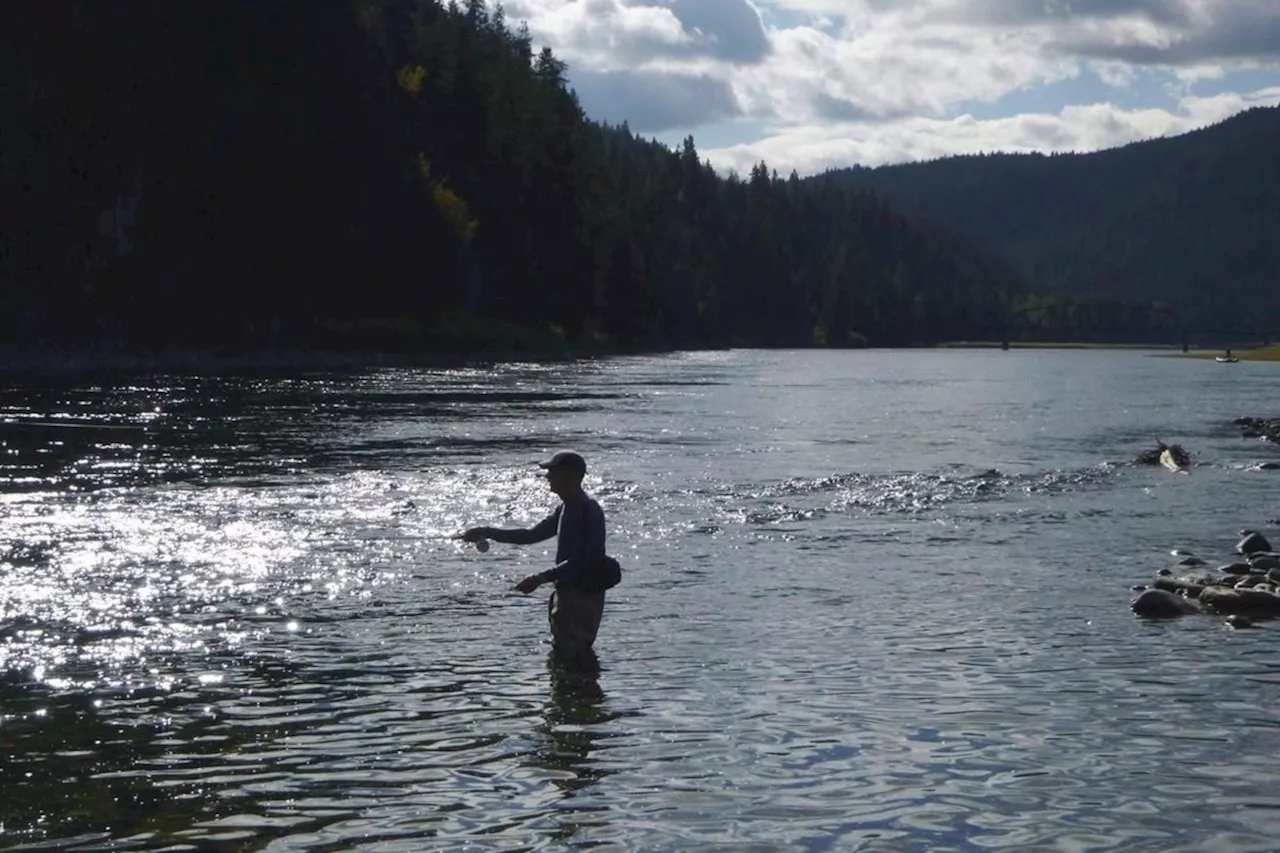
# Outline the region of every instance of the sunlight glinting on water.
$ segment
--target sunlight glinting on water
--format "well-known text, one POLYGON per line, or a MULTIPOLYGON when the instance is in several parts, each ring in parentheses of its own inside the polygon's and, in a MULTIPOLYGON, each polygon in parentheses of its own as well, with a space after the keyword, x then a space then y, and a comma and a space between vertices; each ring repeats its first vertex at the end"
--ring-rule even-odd
POLYGON ((291 379, 171 378, 127 385, 14 390, 0 396, 0 418, 75 422, 96 428, 0 427, 0 731, 14 760, 1 767, 0 848, 43 843, 69 850, 222 847, 279 851, 491 849, 614 845, 620 849, 997 850, 1263 850, 1280 832, 1269 757, 1280 744, 1280 672, 1269 653, 1272 628, 1232 633, 1208 617, 1145 625, 1126 612, 1128 588, 1167 564, 1171 546, 1226 557, 1236 528, 1260 523, 1273 486, 1218 421, 1274 386, 1275 377, 1239 374, 1196 388, 1194 402, 1152 394, 1194 366, 1133 355, 974 354, 959 373, 955 354, 721 353, 291 379), (550 564, 555 542, 479 551, 450 537, 469 525, 531 526, 555 506, 534 462, 567 445, 585 450, 625 582, 608 597, 598 680, 547 668, 544 594, 520 596, 511 585, 550 564), (1181 478, 1124 464, 1137 446, 1184 423, 1206 465, 1181 478), (1079 371, 1089 382, 1050 386, 1060 358, 1097 358, 1117 369, 1079 371))

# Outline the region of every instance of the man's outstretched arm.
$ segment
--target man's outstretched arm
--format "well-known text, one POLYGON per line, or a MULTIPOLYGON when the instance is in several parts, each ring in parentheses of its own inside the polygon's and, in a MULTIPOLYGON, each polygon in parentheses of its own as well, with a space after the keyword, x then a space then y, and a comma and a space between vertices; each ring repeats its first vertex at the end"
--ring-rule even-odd
POLYGON ((461 535, 465 541, 474 542, 484 539, 490 539, 497 542, 522 545, 544 541, 556 535, 559 510, 558 509, 531 529, 515 528, 507 529, 484 526, 469 528, 461 535))

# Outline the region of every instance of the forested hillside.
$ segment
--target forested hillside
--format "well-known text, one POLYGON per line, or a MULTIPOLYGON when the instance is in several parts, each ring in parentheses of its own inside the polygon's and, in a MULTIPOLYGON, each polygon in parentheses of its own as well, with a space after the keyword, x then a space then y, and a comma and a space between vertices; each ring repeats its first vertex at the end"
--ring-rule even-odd
POLYGON ((1182 324, 1260 324, 1280 328, 1280 108, 1256 108, 1205 129, 1177 137, 1142 142, 1103 152, 1073 155, 1004 154, 960 157, 873 169, 857 168, 835 171, 814 179, 817 183, 877 191, 902 211, 952 227, 994 250, 1044 289, 1076 294, 1090 293, 1134 301, 1159 300, 1171 305, 1182 324))
POLYGON ((865 192, 777 177, 762 163, 747 176, 717 176, 688 140, 679 152, 587 120, 566 84, 565 65, 481 0, 444 6, 434 0, 227 0, 205 3, 46 0, 5 21, 0 82, 0 193, 0 331, 6 340, 250 346, 274 344, 451 351, 548 346, 653 347, 719 345, 899 344, 986 335, 1026 285, 1002 260, 941 228, 914 224, 865 192))

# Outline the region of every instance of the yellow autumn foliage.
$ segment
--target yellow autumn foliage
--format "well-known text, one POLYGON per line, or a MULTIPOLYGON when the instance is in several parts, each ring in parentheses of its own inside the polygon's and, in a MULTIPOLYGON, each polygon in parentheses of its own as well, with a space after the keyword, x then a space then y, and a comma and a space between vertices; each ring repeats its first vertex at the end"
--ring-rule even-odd
POLYGON ((431 190, 434 203, 444 219, 464 241, 469 241, 474 237, 478 224, 475 220, 470 218, 468 207, 464 200, 451 189, 440 182, 435 182, 431 190))
POLYGON ((400 69, 397 74, 397 83, 404 92, 411 95, 417 95, 422 89, 427 70, 422 65, 409 65, 400 69))
POLYGON ((433 178, 429 159, 419 152, 416 162, 417 169, 420 177, 431 193, 432 200, 442 218, 464 242, 468 242, 474 237, 478 227, 478 222, 471 218, 469 208, 465 201, 441 180, 433 178))

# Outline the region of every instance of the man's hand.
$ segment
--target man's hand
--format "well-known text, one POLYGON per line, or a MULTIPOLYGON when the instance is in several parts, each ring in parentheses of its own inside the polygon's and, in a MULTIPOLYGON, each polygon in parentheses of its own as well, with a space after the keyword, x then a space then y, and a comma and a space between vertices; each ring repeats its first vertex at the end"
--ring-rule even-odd
POLYGON ((474 543, 489 538, 487 527, 474 527, 466 530, 462 533, 460 538, 469 543, 474 543))
POLYGON ((540 573, 523 578, 515 587, 516 590, 524 594, 530 593, 537 589, 544 581, 540 573))

